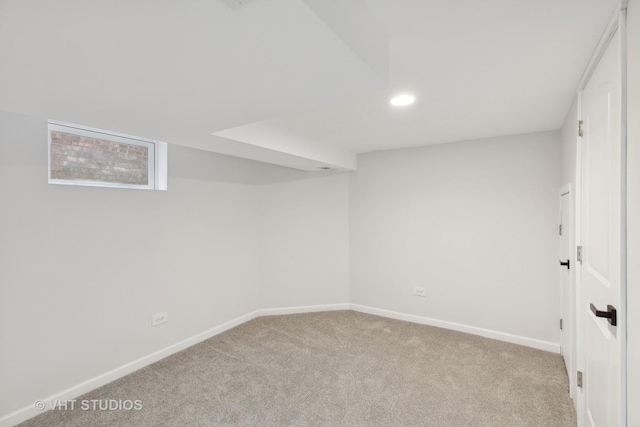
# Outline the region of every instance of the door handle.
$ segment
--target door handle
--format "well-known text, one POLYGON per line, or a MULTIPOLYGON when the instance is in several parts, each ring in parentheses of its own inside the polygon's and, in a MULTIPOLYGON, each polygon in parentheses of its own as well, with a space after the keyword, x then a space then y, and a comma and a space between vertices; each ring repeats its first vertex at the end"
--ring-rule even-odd
POLYGON ((565 262, 560 261, 560 265, 562 266, 566 266, 568 270, 569 268, 570 270, 570 260, 568 260, 565 262))
POLYGON ((601 311, 596 308, 592 302, 590 308, 594 315, 597 317, 607 318, 609 322, 612 326, 617 326, 617 310, 612 305, 607 305, 607 311, 601 311))

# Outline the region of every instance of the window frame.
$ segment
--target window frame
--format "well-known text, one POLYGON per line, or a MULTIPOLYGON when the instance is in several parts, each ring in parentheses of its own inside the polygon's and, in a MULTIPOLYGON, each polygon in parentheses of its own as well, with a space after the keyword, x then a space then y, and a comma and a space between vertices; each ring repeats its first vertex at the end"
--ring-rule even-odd
POLYGON ((84 186, 152 190, 167 190, 167 144, 162 142, 94 128, 68 123, 49 120, 47 129, 48 151, 48 184, 84 186), (147 167, 148 185, 87 180, 81 180, 52 178, 51 163, 51 146, 52 140, 51 135, 52 131, 104 140, 131 145, 147 147, 147 167))

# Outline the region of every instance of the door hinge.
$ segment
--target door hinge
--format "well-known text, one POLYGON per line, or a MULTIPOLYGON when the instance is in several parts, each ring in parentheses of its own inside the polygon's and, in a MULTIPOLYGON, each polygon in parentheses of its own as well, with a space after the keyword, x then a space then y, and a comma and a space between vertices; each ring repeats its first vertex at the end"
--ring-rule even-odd
POLYGON ((579 122, 578 120, 578 135, 579 137, 583 137, 583 133, 584 123, 581 119, 579 122))
POLYGON ((560 319, 560 330, 563 330, 563 319, 560 319))
POLYGON ((577 371, 577 387, 583 388, 583 374, 581 371, 577 371))
POLYGON ((581 265, 582 263, 582 246, 577 246, 577 263, 578 261, 581 265))
POLYGON ((562 224, 560 224, 559 227, 559 235, 562 236, 562 224))

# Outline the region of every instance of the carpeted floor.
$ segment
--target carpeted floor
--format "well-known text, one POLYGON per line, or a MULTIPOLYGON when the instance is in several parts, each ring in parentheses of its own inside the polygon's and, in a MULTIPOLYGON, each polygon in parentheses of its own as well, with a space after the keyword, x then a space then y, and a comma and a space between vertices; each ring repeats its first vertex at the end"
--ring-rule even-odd
POLYGON ((52 410, 28 421, 21 426, 401 426, 528 426, 576 426, 576 420, 568 394, 568 381, 560 355, 453 331, 383 318, 351 311, 340 311, 257 318, 78 398, 78 407, 83 399, 141 400, 142 410, 52 410))

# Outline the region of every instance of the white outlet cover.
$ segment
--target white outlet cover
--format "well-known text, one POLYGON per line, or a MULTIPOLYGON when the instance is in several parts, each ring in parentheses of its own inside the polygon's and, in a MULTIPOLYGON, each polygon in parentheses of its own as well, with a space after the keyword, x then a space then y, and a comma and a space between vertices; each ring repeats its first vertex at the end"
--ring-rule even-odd
POLYGON ((419 287, 415 286, 414 289, 413 294, 416 296, 426 297, 426 289, 422 287, 419 287))
POLYGON ((157 313, 153 315, 152 316, 152 326, 156 326, 167 322, 168 320, 168 314, 167 312, 163 312, 161 313, 157 313))

